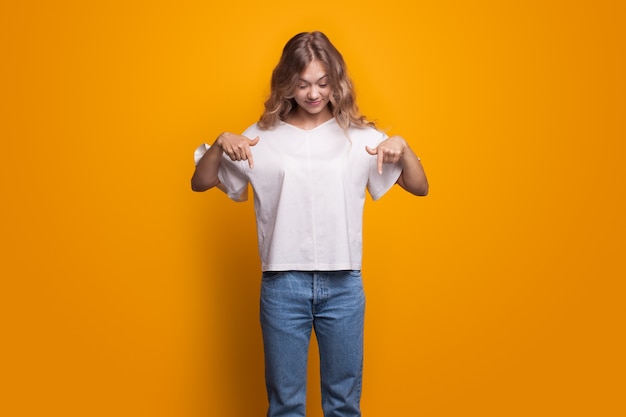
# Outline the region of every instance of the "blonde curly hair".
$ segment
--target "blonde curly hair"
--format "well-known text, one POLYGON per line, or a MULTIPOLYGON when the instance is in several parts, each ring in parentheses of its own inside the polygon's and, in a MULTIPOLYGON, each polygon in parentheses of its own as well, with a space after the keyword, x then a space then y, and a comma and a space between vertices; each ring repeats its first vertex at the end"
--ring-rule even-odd
POLYGON ((356 97, 352 82, 347 74, 346 65, 341 54, 330 41, 326 35, 318 31, 300 33, 291 38, 283 48, 282 55, 272 74, 270 95, 265 102, 265 109, 257 124, 262 129, 270 129, 274 127, 281 121, 285 121, 288 114, 296 109, 297 105, 294 99, 294 93, 300 73, 314 60, 321 62, 328 73, 328 77, 331 94, 329 102, 329 107, 338 124, 345 129, 352 125, 358 127, 375 126, 373 122, 367 120, 360 112, 356 103, 356 97))

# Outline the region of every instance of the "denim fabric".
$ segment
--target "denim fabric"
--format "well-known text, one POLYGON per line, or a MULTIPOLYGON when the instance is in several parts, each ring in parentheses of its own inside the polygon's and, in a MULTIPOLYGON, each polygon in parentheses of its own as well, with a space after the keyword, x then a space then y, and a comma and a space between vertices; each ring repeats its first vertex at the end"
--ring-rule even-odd
POLYGON ((263 272, 261 292, 260 315, 264 344, 267 389, 269 402, 268 417, 305 417, 308 349, 312 328, 315 332, 319 347, 322 402, 325 417, 361 417, 360 406, 363 354, 363 334, 365 299, 360 271, 282 271, 278 272, 263 272))

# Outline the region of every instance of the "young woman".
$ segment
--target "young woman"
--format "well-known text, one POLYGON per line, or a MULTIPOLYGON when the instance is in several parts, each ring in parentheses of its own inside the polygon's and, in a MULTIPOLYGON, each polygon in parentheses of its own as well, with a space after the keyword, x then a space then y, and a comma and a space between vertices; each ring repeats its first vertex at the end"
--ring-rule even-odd
POLYGON ((266 381, 269 403, 268 417, 305 416, 307 361, 310 336, 313 328, 319 344, 324 417, 360 416, 360 404, 363 350, 364 296, 361 275, 362 240, 362 218, 366 189, 375 201, 396 184, 413 194, 423 196, 428 193, 428 183, 419 159, 401 136, 388 137, 360 114, 342 56, 322 32, 299 33, 288 41, 271 78, 271 92, 260 120, 241 135, 226 132, 219 135, 212 146, 202 145, 196 152, 196 168, 192 178, 192 190, 201 192, 217 186, 235 201, 246 201, 249 183, 253 189, 262 275, 260 312, 265 354, 266 381))

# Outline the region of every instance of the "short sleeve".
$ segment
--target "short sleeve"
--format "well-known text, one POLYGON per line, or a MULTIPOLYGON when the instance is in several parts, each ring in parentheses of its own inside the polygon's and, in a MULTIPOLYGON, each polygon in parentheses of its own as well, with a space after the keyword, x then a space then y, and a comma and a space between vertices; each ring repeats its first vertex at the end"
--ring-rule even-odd
MULTIPOLYGON (((383 196, 397 181, 402 171, 402 167, 400 163, 390 164, 383 164, 383 170, 382 174, 378 174, 377 163, 377 158, 373 155, 370 159, 368 183, 367 188, 373 200, 377 200, 383 196)), ((376 145, 388 138, 388 136, 380 131, 381 135, 376 145)))
MULTIPOLYGON (((241 165, 241 161, 232 161, 223 155, 218 172, 218 178, 220 183, 217 187, 228 195, 228 197, 237 202, 242 202, 248 200, 248 179, 241 165)), ((197 148, 194 153, 194 161, 196 166, 200 160, 210 147, 208 144, 204 143, 197 148)))

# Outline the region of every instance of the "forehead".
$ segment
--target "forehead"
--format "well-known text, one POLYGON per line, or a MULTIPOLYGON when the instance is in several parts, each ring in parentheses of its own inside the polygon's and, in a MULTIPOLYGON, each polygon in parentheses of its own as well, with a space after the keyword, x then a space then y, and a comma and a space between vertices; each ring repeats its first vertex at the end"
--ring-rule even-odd
POLYGON ((299 75, 300 79, 306 81, 311 82, 315 82, 327 75, 327 72, 325 67, 320 61, 314 60, 307 65, 299 75))

